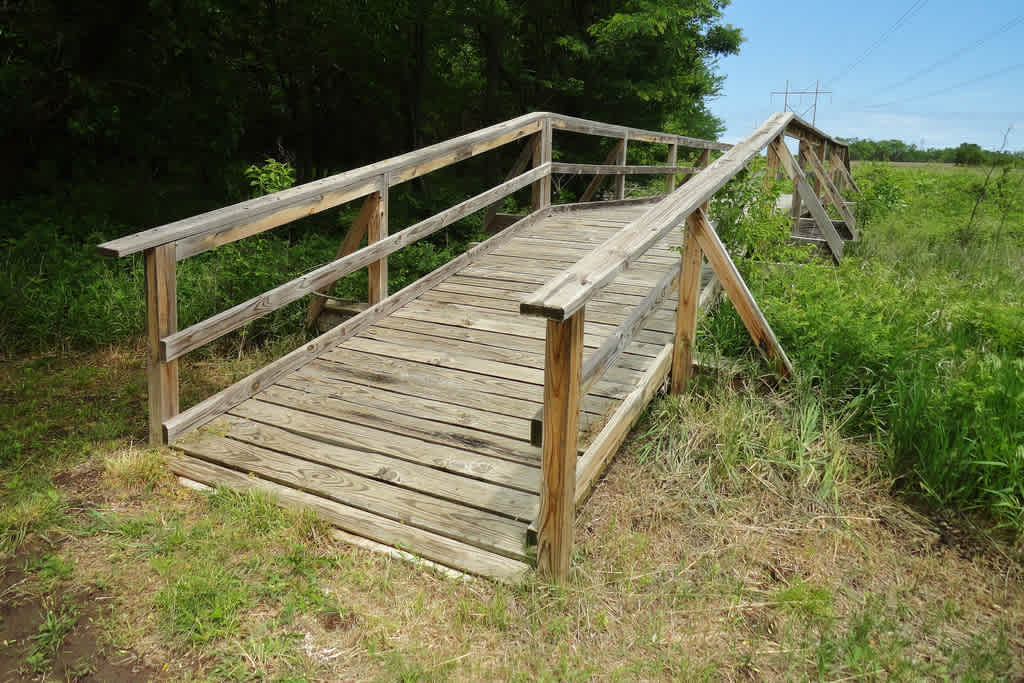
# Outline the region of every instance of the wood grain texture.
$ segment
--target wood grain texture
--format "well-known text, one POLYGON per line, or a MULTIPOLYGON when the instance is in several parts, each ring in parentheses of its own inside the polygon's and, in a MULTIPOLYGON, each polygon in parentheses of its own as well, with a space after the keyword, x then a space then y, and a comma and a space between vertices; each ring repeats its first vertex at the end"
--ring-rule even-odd
POLYGON ((725 291, 759 350, 770 361, 774 363, 776 372, 780 377, 790 377, 794 371, 792 365, 738 271, 727 251, 702 210, 698 210, 688 218, 687 224, 715 272, 725 291))
MULTIPOLYGON (((618 154, 616 160, 617 167, 625 168, 627 163, 627 158, 629 135, 628 130, 626 135, 622 140, 622 144, 618 148, 618 154)), ((614 198, 622 201, 625 197, 625 176, 621 174, 616 174, 614 178, 614 198)))
POLYGON ((151 445, 161 445, 166 443, 161 424, 179 413, 179 395, 178 364, 176 360, 166 361, 161 357, 160 338, 177 331, 177 309, 175 244, 147 248, 144 254, 147 322, 147 367, 149 430, 149 437, 151 445))
POLYGON ((544 119, 541 130, 534 137, 532 159, 535 169, 545 168, 549 170, 532 184, 531 191, 532 209, 536 211, 551 206, 551 184, 550 167, 552 159, 552 131, 550 119, 544 119))
POLYGON ((700 276, 703 257, 693 229, 687 229, 681 259, 681 273, 678 290, 678 301, 672 359, 671 382, 671 393, 677 395, 685 391, 689 379, 693 358, 697 324, 698 302, 700 295, 700 276))
POLYGON ((670 144, 675 143, 684 147, 699 149, 712 149, 725 151, 731 148, 730 144, 667 133, 609 124, 558 114, 550 114, 553 128, 579 133, 623 139, 627 137, 639 142, 650 142, 670 144))
POLYGON ((545 360, 544 402, 546 418, 543 425, 542 476, 538 524, 537 567, 541 573, 558 582, 564 582, 568 577, 573 541, 573 529, 575 518, 575 487, 584 311, 580 311, 566 321, 548 321, 545 360))
MULTIPOLYGON (((386 181, 379 193, 379 199, 367 225, 367 247, 379 243, 388 237, 388 210, 389 202, 388 185, 386 181)), ((388 297, 388 255, 384 255, 368 264, 368 303, 373 306, 388 297)))
POLYGON ((688 215, 708 201, 713 194, 744 168, 759 151, 782 132, 794 116, 790 113, 774 115, 753 134, 731 149, 696 176, 607 241, 604 245, 579 261, 522 301, 521 310, 523 314, 541 316, 556 320, 564 320, 585 304, 596 291, 613 279, 648 249, 681 223, 688 215))

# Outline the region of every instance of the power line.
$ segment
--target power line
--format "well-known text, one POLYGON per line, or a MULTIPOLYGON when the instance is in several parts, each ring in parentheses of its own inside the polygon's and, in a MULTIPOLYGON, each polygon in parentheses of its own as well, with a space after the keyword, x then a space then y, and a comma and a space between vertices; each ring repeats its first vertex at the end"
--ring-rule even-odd
POLYGON ((784 111, 789 111, 796 112, 789 103, 789 95, 814 95, 814 100, 812 106, 807 109, 804 113, 800 115, 803 119, 807 113, 813 111, 812 125, 816 125, 816 113, 819 95, 824 94, 832 94, 831 90, 821 90, 820 85, 820 79, 814 82, 815 89, 813 91, 809 89, 801 90, 789 90, 789 82, 787 79, 785 91, 772 91, 769 95, 776 95, 781 94, 785 96, 784 105, 784 111))
POLYGON ((934 97, 940 95, 981 82, 995 78, 1012 71, 1019 69, 1024 68, 1024 62, 1011 66, 951 85, 936 91, 903 99, 880 104, 870 105, 866 105, 866 108, 877 109, 890 107, 912 101, 934 97))
POLYGON ((1006 32, 1024 22, 1024 15, 1019 15, 969 44, 962 47, 905 78, 891 85, 881 89, 876 92, 881 93, 898 88, 916 80, 957 59, 968 52, 976 49, 993 38, 1006 32))
POLYGON ((927 4, 928 0, 915 0, 907 10, 887 29, 859 56, 852 62, 843 67, 837 75, 827 80, 825 84, 832 85, 837 81, 843 78, 851 72, 860 64, 891 35, 908 21, 927 4))

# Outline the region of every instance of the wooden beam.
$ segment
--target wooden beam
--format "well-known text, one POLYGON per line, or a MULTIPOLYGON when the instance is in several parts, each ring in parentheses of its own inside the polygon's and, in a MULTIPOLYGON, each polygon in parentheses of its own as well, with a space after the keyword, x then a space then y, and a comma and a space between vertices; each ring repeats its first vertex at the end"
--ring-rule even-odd
MULTIPOLYGON (((360 210, 339 247, 334 260, 344 257, 358 250, 363 238, 367 233, 367 228, 373 215, 378 211, 381 196, 379 192, 375 192, 368 195, 361 206, 360 210)), ((315 295, 310 299, 307 315, 307 327, 312 328, 316 325, 317 320, 325 305, 325 297, 337 279, 331 281, 316 291, 320 296, 315 295)))
POLYGON ((828 243, 834 259, 837 263, 841 260, 843 252, 843 242, 813 190, 808 183, 803 171, 785 144, 776 141, 772 143, 775 148, 786 171, 794 183, 794 206, 796 206, 796 191, 800 193, 802 202, 805 202, 828 243))
POLYGON ((552 124, 554 128, 578 133, 623 139, 628 136, 631 140, 639 142, 649 142, 670 144, 675 143, 684 147, 699 149, 713 149, 723 151, 730 149, 732 145, 720 142, 672 134, 598 122, 559 114, 551 114, 552 124))
POLYGON ((818 181, 825 191, 825 195, 844 221, 854 240, 858 239, 855 218, 839 191, 832 182, 827 173, 824 166, 811 149, 805 149, 805 157, 818 181))
POLYGON ((177 331, 177 309, 175 260, 175 244, 147 248, 144 253, 147 318, 147 364, 149 431, 150 442, 153 446, 166 444, 161 424, 179 413, 179 400, 178 364, 176 360, 165 361, 161 358, 160 345, 161 338, 177 331))
MULTIPOLYGON (((388 297, 388 255, 384 254, 378 260, 371 262, 368 266, 368 302, 372 305, 376 304, 388 297)), ((369 246, 380 242, 388 237, 388 186, 385 182, 380 192, 376 208, 371 217, 367 227, 367 241, 369 246)))
POLYGON ((588 174, 621 176, 626 175, 668 175, 668 174, 699 171, 699 168, 674 166, 620 165, 565 163, 567 162, 552 162, 552 174, 588 174))
POLYGON ((697 210, 688 217, 687 224, 719 279, 727 295, 737 311, 757 347, 768 360, 774 362, 776 373, 782 377, 791 377, 793 370, 792 365, 725 248, 703 210, 697 210))
POLYGON ((564 582, 569 574, 574 532, 577 446, 584 321, 584 309, 564 321, 548 321, 545 346, 544 395, 545 416, 542 452, 542 474, 538 528, 537 566, 540 573, 557 582, 564 582))
POLYGON ((764 183, 766 187, 771 187, 778 179, 778 173, 780 165, 780 160, 772 145, 767 146, 767 153, 765 170, 764 183))
MULTIPOLYGON (((550 167, 552 156, 552 131, 550 119, 545 119, 541 131, 534 136, 534 144, 532 154, 532 160, 535 168, 550 167)), ((551 206, 551 180, 550 171, 532 184, 532 209, 536 211, 551 206)))
MULTIPOLYGON (((614 199, 621 200, 625 198, 625 175, 616 175, 614 182, 614 199)), ((627 137, 623 138, 622 143, 618 150, 618 155, 616 161, 616 165, 622 167, 626 166, 627 159, 628 133, 627 137)))
POLYGON ((744 168, 762 148, 781 133, 792 118, 793 113, 779 113, 770 118, 757 131, 716 160, 685 185, 655 205, 596 249, 521 301, 520 309, 523 314, 541 316, 557 320, 565 320, 581 307, 595 292, 608 283, 671 230, 676 229, 687 216, 707 202, 713 194, 744 168))
MULTIPOLYGON (((369 266, 401 248, 433 233, 488 205, 496 199, 523 188, 549 172, 548 165, 527 172, 514 179, 476 196, 421 222, 307 273, 302 276, 162 339, 161 348, 165 360, 176 358, 322 287, 326 282, 335 280, 361 268, 369 266)), ((375 215, 387 210, 379 207, 375 215)))
MULTIPOLYGON (((591 200, 605 180, 607 176, 598 174, 590 182, 578 201, 582 202, 586 202, 591 200)), ((624 144, 624 140, 618 140, 612 147, 601 166, 607 166, 612 164, 619 157, 619 150, 624 144)))
POLYGON ((180 241, 188 237, 221 231, 259 220, 261 231, 295 220, 297 209, 302 216, 315 213, 367 194, 376 177, 387 173, 392 186, 525 137, 541 130, 550 115, 544 112, 529 114, 433 145, 357 169, 157 227, 99 245, 100 253, 111 256, 125 256, 157 245, 180 241))
MULTIPOLYGON (((504 179, 504 181, 509 181, 524 172, 532 160, 533 152, 533 146, 532 141, 527 141, 522 147, 516 160, 504 179)), ((489 234, 489 230, 505 199, 501 199, 488 207, 483 220, 483 226, 484 232, 489 234)))
MULTIPOLYGON (((668 151, 668 157, 666 161, 666 165, 674 167, 677 166, 678 143, 670 143, 668 151)), ((666 193, 670 193, 675 190, 676 182, 676 176, 677 172, 674 171, 666 176, 666 193)))
POLYGON ((677 395, 685 391, 691 371, 697 323, 698 301, 700 294, 700 278, 703 258, 694 230, 690 228, 685 231, 681 255, 681 274, 679 281, 674 346, 672 357, 671 386, 671 393, 677 395))

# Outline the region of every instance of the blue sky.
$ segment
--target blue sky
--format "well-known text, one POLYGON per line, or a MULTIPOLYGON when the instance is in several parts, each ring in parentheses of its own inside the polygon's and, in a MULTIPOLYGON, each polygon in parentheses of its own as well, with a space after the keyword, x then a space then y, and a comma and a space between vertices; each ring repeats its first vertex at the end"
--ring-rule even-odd
MULTIPOLYGON (((787 78, 791 90, 814 89, 816 80, 833 94, 819 96, 817 125, 835 136, 901 140, 925 147, 949 147, 967 141, 998 150, 1007 127, 1014 125, 1007 147, 1012 150, 1024 149, 1024 3, 1020 0, 906 0, 842 2, 795 0, 780 4, 759 0, 735 0, 724 12, 724 21, 742 29, 746 39, 737 55, 719 60, 718 72, 726 77, 722 95, 710 103, 711 111, 727 123, 723 139, 732 143, 743 138, 773 112, 783 110, 783 97, 769 92, 785 90, 787 78)), ((814 98, 805 96, 792 107, 801 114, 811 106, 814 98)))

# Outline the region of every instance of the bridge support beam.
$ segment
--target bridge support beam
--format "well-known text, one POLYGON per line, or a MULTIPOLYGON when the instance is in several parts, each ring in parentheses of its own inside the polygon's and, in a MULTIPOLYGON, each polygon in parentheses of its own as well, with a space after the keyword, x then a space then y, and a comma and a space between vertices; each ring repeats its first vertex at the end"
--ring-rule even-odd
POLYGON ((147 344, 148 348, 147 367, 150 444, 156 446, 166 444, 162 426, 164 421, 178 414, 180 406, 179 401, 178 360, 163 361, 161 351, 161 338, 177 331, 176 256, 176 247, 174 243, 147 248, 144 253, 147 319, 147 344))
POLYGON ((677 395, 685 391, 692 369, 693 354, 696 332, 701 269, 703 257, 694 229, 688 227, 684 234, 683 250, 681 256, 681 271, 678 288, 678 302, 676 315, 675 338, 673 348, 670 392, 677 395))
MULTIPOLYGON (((533 136, 533 167, 536 168, 552 161, 552 129, 550 119, 545 119, 540 131, 533 136)), ((551 206, 551 175, 549 173, 532 184, 532 210, 536 211, 551 206)))
POLYGON ((544 377, 544 412, 542 454, 542 473, 537 540, 537 568, 540 573, 557 582, 563 582, 568 578, 574 538, 576 473, 578 425, 581 394, 581 376, 585 309, 581 308, 565 321, 547 320, 544 377))
MULTIPOLYGON (((367 241, 369 245, 388 237, 388 178, 384 176, 380 185, 380 189, 376 194, 376 201, 367 226, 367 241)), ((368 301, 371 306, 376 304, 388 297, 388 258, 386 255, 368 266, 368 301)))

